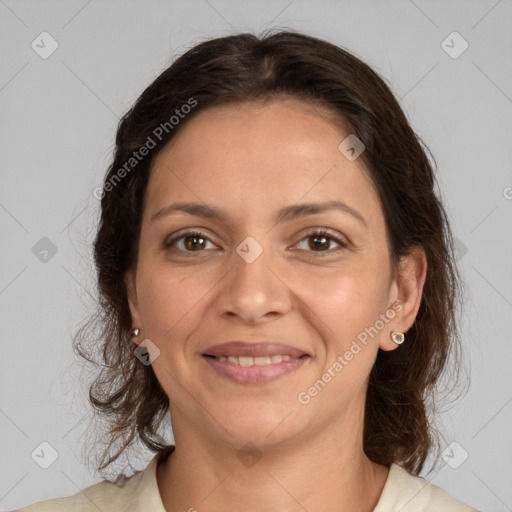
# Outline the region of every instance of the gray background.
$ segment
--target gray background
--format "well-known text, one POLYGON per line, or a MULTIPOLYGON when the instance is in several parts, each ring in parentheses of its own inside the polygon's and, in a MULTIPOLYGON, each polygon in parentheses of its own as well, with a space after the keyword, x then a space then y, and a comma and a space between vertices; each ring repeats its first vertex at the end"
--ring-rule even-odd
MULTIPOLYGON (((1 400, 0 405, 0 509, 8 510, 44 499, 72 494, 101 479, 91 474, 81 460, 88 420, 87 389, 71 348, 72 335, 93 304, 95 289, 90 246, 98 216, 99 201, 93 195, 110 161, 118 119, 174 56, 205 39, 245 30, 258 31, 271 26, 297 29, 347 47, 388 79, 416 131, 432 149, 439 167, 439 179, 459 244, 459 257, 469 296, 463 319, 465 346, 472 379, 468 394, 442 417, 450 440, 457 442, 449 463, 426 478, 482 511, 512 511, 512 388, 510 322, 512 315, 512 143, 512 32, 512 1, 313 1, 298 0, 237 2, 231 0, 151 1, 26 1, 0 0, 0 37, 2 61, 0 72, 1 158, 2 185, 0 191, 1 254, 0 277, 1 400), (30 45, 46 30, 60 46, 45 60, 30 45), (46 440, 59 455, 48 469, 41 468, 30 455, 36 448, 48 458, 50 451, 39 446, 46 440), (456 30, 470 46, 455 59, 444 50, 459 53, 463 41, 446 37, 456 30), (48 244, 49 238, 58 252, 41 253, 48 244)), ((153 455, 148 452, 133 464, 138 469, 143 468, 153 455)))

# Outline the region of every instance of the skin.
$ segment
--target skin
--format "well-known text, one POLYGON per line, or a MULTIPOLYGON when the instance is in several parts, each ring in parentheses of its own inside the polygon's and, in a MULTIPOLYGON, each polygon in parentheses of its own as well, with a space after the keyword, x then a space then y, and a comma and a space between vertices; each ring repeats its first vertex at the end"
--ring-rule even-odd
POLYGON ((347 135, 320 110, 297 99, 282 99, 269 102, 212 108, 191 119, 155 159, 146 193, 137 267, 125 276, 133 325, 142 330, 135 343, 149 338, 161 352, 152 364, 157 378, 169 397, 176 451, 158 467, 157 482, 166 511, 221 511, 237 509, 247 511, 372 511, 380 496, 390 468, 370 461, 363 452, 363 415, 368 378, 378 350, 397 350, 389 334, 394 330, 406 332, 414 321, 420 304, 426 269, 425 253, 418 248, 400 262, 396 276, 391 269, 384 216, 374 187, 360 160, 350 161, 337 148, 347 135), (296 371, 264 385, 239 385, 215 373, 201 357, 207 347, 230 340, 275 340, 300 348, 312 356, 296 371), (309 389, 362 332, 398 301, 402 308, 306 406, 297 401, 298 394, 309 389), (348 213, 334 210, 276 223, 272 217, 280 207, 307 202, 323 202, 337 199, 360 213, 366 225, 348 213), (164 206, 183 201, 205 203, 226 211, 226 221, 206 219, 178 211, 151 222, 151 217, 164 206), (234 250, 250 235, 264 251, 250 264, 234 250), (315 237, 306 236, 317 228, 327 228, 347 243, 344 248, 331 238, 315 250, 315 237), (251 468, 243 465, 237 455, 246 442, 256 446, 261 457, 251 468), (170 249, 163 243, 181 235, 188 228, 200 229, 208 239, 180 239, 170 249))

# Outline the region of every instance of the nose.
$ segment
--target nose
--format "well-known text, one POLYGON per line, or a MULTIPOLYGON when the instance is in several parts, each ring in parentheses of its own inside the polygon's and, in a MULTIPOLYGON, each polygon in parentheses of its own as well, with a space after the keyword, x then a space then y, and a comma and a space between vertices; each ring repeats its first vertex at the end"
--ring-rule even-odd
POLYGON ((216 299, 216 307, 219 315, 230 317, 236 316, 242 321, 248 324, 254 324, 277 318, 287 313, 292 307, 292 293, 286 282, 277 259, 271 250, 258 243, 255 239, 249 239, 246 244, 242 243, 233 251, 229 263, 229 272, 221 282, 216 299))

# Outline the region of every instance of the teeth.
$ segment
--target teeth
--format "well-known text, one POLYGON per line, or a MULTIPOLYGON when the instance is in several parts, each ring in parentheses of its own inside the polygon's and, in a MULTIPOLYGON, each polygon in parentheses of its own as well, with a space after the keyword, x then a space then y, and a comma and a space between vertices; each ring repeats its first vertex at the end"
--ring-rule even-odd
POLYGON ((231 356, 227 357, 223 356, 217 356, 216 359, 221 362, 227 362, 241 366, 245 367, 254 365, 259 366, 263 366, 290 360, 292 357, 288 355, 273 355, 271 356, 259 356, 255 357, 245 356, 238 356, 240 357, 231 356))

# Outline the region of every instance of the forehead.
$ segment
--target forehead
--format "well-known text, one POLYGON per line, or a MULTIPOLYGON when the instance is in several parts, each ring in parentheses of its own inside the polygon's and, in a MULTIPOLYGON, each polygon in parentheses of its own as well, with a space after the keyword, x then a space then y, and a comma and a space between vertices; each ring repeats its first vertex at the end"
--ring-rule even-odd
POLYGON ((215 107, 199 113, 185 125, 158 155, 153 163, 147 193, 148 215, 173 201, 193 200, 218 205, 227 210, 231 208, 246 216, 262 216, 263 212, 276 207, 277 203, 288 204, 307 201, 342 200, 348 204, 356 205, 363 201, 369 216, 378 215, 380 207, 374 186, 360 160, 351 161, 337 148, 349 134, 341 128, 341 123, 334 124, 331 114, 324 109, 295 99, 287 99, 262 103, 248 103, 215 107))

